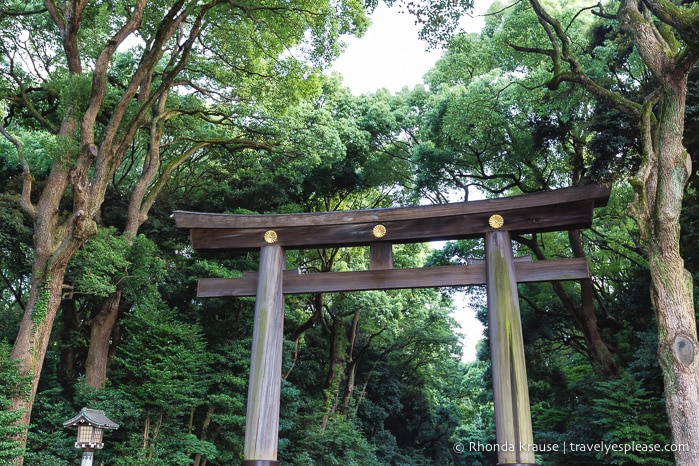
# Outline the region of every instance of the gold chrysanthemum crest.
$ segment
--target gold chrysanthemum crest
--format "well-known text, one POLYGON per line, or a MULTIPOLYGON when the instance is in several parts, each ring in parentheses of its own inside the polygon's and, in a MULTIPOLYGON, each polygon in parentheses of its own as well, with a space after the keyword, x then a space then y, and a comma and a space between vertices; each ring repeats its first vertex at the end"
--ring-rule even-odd
POLYGON ((277 233, 273 230, 269 230, 264 233, 264 241, 269 244, 277 243, 278 237, 277 233))
POLYGON ((377 238, 381 238, 385 236, 387 232, 387 230, 385 226, 380 224, 378 224, 373 227, 372 231, 372 235, 377 238))
POLYGON ((497 214, 495 214, 490 217, 488 221, 489 226, 495 229, 501 228, 504 224, 504 220, 502 216, 497 214))

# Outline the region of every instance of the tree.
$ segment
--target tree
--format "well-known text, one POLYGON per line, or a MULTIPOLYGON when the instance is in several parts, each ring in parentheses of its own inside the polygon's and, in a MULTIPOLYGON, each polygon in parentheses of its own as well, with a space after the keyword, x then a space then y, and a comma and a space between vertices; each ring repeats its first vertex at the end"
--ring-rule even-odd
MULTIPOLYGON (((34 252, 29 295, 12 354, 23 374, 31 374, 33 385, 29 398, 15 397, 11 407, 25 410, 22 421, 27 426, 53 323, 60 304, 65 270, 73 254, 95 233, 110 180, 124 164, 132 162, 139 168, 133 221, 143 223, 150 204, 174 166, 209 145, 234 146, 242 141, 223 102, 249 109, 248 122, 265 109, 255 105, 277 101, 280 108, 313 84, 314 67, 328 62, 339 50, 337 39, 341 33, 360 33, 366 25, 365 10, 358 3, 315 0, 277 3, 172 0, 164 2, 95 2, 76 0, 58 3, 48 0, 44 4, 4 2, 0 19, 2 35, 1 89, 7 108, 0 132, 15 147, 23 172, 23 186, 17 198, 34 225, 34 252), (41 184, 34 183, 31 147, 25 140, 35 134, 47 136, 42 150, 51 157, 51 170, 41 184), (187 134, 183 139, 169 139, 165 129, 169 122, 192 115, 215 129, 209 134, 187 134), (167 162, 161 159, 164 141, 177 150, 167 162), (131 159, 132 149, 142 141, 141 159, 131 159)), ((244 142, 256 140, 245 133, 244 142)))
MULTIPOLYGON (((579 90, 563 90, 554 94, 540 89, 531 89, 528 83, 542 78, 542 60, 531 59, 524 63, 514 64, 503 51, 500 32, 485 31, 481 36, 470 34, 457 35, 450 41, 446 53, 426 78, 432 92, 425 107, 413 159, 416 172, 416 186, 421 193, 430 192, 430 197, 443 201, 448 193, 462 196, 466 200, 476 191, 487 196, 537 191, 590 182, 587 174, 589 163, 585 153, 585 142, 591 135, 590 100, 579 90), (493 60, 499 53, 501 61, 493 60)), ((581 333, 584 340, 583 346, 599 371, 608 376, 618 373, 619 368, 611 344, 601 337, 596 292, 592 281, 583 281, 578 290, 557 282, 552 284, 553 291, 581 333)), ((514 239, 520 244, 527 247, 539 261, 561 254, 585 257, 587 253, 581 231, 571 231, 566 238, 568 245, 560 250, 541 246, 546 235, 517 235, 514 239)), ((522 27, 522 17, 513 16, 502 22, 502 29, 522 27)))
MULTIPOLYGON (((645 70, 651 79, 651 90, 637 101, 618 91, 619 86, 606 86, 581 59, 583 52, 577 49, 564 24, 549 13, 549 8, 537 0, 530 0, 531 5, 548 39, 548 46, 541 44, 512 44, 516 49, 526 52, 543 54, 550 57, 554 70, 546 85, 554 90, 567 82, 578 84, 598 99, 631 116, 638 124, 641 165, 632 182, 636 193, 635 201, 629 206, 629 214, 637 221, 648 259, 651 278, 651 296, 658 323, 658 354, 665 382, 665 399, 675 444, 687 446, 675 454, 676 461, 682 465, 699 464, 699 371, 697 331, 693 297, 693 279, 685 267, 680 251, 680 216, 685 187, 692 172, 691 158, 683 145, 683 139, 688 74, 699 64, 699 6, 691 3, 662 0, 624 0, 612 4, 618 7, 616 14, 609 14, 601 5, 592 9, 598 17, 606 20, 609 28, 618 27, 633 44, 645 70)), ((635 80, 635 75, 631 72, 618 77, 620 82, 635 80)))
POLYGON ((21 445, 18 441, 13 441, 13 437, 18 433, 21 427, 16 425, 16 421, 21 417, 22 413, 15 410, 6 410, 12 398, 18 396, 26 396, 28 391, 28 380, 20 375, 16 362, 10 359, 10 347, 4 342, 0 341, 0 378, 2 388, 0 391, 0 459, 2 462, 11 460, 21 453, 22 449, 21 445))
POLYGON ((200 403, 211 383, 211 378, 207 372, 211 361, 199 326, 177 322, 173 311, 160 309, 151 303, 136 309, 127 321, 127 326, 133 326, 122 348, 122 353, 116 360, 119 377, 124 379, 120 386, 125 399, 142 408, 140 419, 142 426, 131 425, 132 451, 124 452, 129 461, 137 459, 145 464, 175 464, 175 458, 184 453, 173 445, 189 442, 191 450, 200 452, 208 450, 211 460, 215 455, 215 450, 207 441, 195 442, 187 435, 185 423, 167 422, 168 417, 187 419, 191 411, 200 403), (152 351, 159 347, 161 351, 152 351))

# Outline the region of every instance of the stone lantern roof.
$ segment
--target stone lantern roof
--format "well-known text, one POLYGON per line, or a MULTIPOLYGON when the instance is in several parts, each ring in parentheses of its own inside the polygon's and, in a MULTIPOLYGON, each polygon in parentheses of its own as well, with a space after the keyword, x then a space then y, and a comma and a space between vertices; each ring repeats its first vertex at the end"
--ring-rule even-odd
POLYGON ((99 428, 115 430, 119 428, 119 424, 116 423, 108 418, 102 410, 98 410, 86 408, 83 408, 79 414, 63 423, 64 427, 84 425, 86 423, 99 428))

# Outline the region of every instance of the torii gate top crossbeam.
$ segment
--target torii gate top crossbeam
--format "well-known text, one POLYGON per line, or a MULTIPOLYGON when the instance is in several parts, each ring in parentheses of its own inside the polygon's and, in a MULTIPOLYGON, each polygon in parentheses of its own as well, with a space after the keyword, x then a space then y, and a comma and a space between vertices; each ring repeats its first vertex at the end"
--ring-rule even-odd
MULTIPOLYGON (((443 205, 349 211, 272 215, 247 215, 174 212, 177 227, 190 229, 192 245, 197 249, 251 250, 273 245, 287 249, 371 245, 371 263, 368 271, 301 274, 284 272, 283 289, 285 294, 447 286, 466 286, 486 283, 486 264, 408 269, 393 269, 391 246, 395 243, 423 242, 485 236, 500 230, 512 234, 576 229, 590 227, 594 208, 605 205, 611 192, 609 188, 591 185, 497 199, 474 201, 443 205)), ((584 258, 516 264, 517 281, 575 280, 589 278, 589 272, 584 258)), ((199 280, 198 297, 253 296, 257 292, 258 274, 247 273, 241 278, 204 278, 199 280)))
POLYGON ((500 228, 514 234, 567 230, 585 228, 591 225, 594 208, 606 205, 611 188, 592 185, 532 193, 519 196, 448 204, 397 208, 291 214, 255 215, 199 213, 179 211, 174 212, 177 227, 189 229, 193 247, 197 249, 255 249, 273 243, 288 249, 298 249, 324 247, 359 246, 380 242, 403 243, 438 241, 480 237, 496 228, 488 221, 494 216, 499 216, 503 222, 500 228))

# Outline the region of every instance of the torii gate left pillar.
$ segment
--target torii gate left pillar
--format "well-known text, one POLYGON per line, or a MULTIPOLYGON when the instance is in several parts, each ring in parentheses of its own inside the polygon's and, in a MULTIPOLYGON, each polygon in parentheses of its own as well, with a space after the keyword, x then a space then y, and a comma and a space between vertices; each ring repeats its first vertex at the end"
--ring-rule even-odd
POLYGON ((517 282, 589 279, 585 258, 529 262, 513 259, 511 235, 590 227, 594 208, 606 204, 610 189, 598 186, 586 186, 505 198, 437 206, 281 215, 229 215, 174 212, 178 227, 190 228, 193 247, 201 249, 259 249, 261 253, 259 274, 246 274, 240 279, 203 279, 199 281, 198 297, 257 296, 256 304, 243 466, 276 466, 277 454, 283 323, 283 294, 452 286, 487 285, 496 431, 499 466, 535 466, 532 431, 517 288, 517 282), (391 244, 468 238, 485 237, 486 263, 416 269, 392 269, 391 244), (284 270, 284 249, 350 246, 369 245, 371 249, 371 270, 357 272, 297 274, 284 270))
POLYGON ((262 246, 260 253, 260 272, 257 287, 248 394, 243 466, 270 466, 277 465, 278 431, 279 422, 284 314, 283 307, 282 274, 285 263, 285 253, 282 247, 275 245, 262 246))

